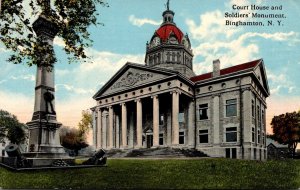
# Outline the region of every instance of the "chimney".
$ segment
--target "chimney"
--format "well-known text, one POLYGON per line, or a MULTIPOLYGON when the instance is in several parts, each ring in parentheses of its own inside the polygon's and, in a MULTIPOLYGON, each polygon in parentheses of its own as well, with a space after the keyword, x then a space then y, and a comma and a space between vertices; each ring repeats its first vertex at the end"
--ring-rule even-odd
POLYGON ((213 77, 217 77, 220 76, 220 61, 218 58, 217 60, 213 60, 213 77))

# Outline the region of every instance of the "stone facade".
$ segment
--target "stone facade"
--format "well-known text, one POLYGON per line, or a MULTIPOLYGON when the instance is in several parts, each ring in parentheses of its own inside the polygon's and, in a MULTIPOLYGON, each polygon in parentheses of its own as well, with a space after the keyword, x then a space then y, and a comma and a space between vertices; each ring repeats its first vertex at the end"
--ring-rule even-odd
POLYGON ((213 72, 195 76, 192 65, 192 52, 190 42, 187 35, 183 35, 173 21, 174 11, 166 10, 163 14, 164 21, 159 29, 155 33, 148 44, 145 59, 145 65, 139 64, 127 63, 92 97, 97 101, 97 105, 92 108, 93 114, 94 145, 98 148, 111 149, 133 149, 159 147, 192 148, 198 149, 212 157, 224 157, 244 159, 254 159, 261 160, 266 159, 266 127, 265 123, 266 99, 269 95, 269 90, 263 60, 257 60, 220 70, 220 60, 213 61, 213 72), (176 52, 172 58, 166 54, 172 51, 176 52), (169 33, 161 32, 161 28, 169 33))

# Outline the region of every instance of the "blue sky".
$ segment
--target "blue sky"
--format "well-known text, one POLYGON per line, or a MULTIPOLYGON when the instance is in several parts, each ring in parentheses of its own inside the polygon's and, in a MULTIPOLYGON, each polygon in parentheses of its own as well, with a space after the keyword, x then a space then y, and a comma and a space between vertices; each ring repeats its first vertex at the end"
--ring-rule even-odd
MULTIPOLYGON (((300 68, 300 24, 299 20, 300 2, 295 0, 274 0, 270 1, 256 0, 170 0, 170 7, 175 13, 174 19, 178 27, 190 37, 194 54, 194 71, 198 74, 210 72, 212 68, 212 60, 220 58, 222 68, 254 60, 263 57, 266 68, 269 84, 271 91, 271 95, 268 99, 267 124, 274 115, 300 109, 300 77, 298 77, 300 68), (282 19, 283 26, 257 27, 249 26, 243 27, 225 26, 224 12, 233 12, 232 7, 234 5, 249 5, 253 4, 263 6, 282 5, 283 10, 275 11, 263 11, 259 13, 285 13, 287 18, 282 19)), ((144 57, 146 45, 162 21, 162 13, 165 9, 166 0, 107 0, 109 7, 97 7, 100 14, 99 19, 105 26, 90 27, 91 37, 95 45, 87 50, 87 54, 91 56, 92 63, 67 64, 66 56, 61 49, 63 42, 57 37, 54 42, 56 53, 58 60, 55 70, 56 96, 56 107, 59 121, 68 126, 75 126, 80 119, 81 111, 89 108, 97 103, 91 98, 97 90, 121 67, 128 61, 139 63, 144 63, 144 57)), ((14 113, 23 122, 30 121, 33 110, 33 104, 36 67, 29 68, 25 65, 15 65, 6 62, 8 51, 0 43, 0 108, 14 113)), ((243 21, 266 21, 263 19, 239 18, 243 21)), ((251 10, 244 10, 239 12, 248 14, 251 10)), ((274 21, 278 19, 270 19, 274 21)))

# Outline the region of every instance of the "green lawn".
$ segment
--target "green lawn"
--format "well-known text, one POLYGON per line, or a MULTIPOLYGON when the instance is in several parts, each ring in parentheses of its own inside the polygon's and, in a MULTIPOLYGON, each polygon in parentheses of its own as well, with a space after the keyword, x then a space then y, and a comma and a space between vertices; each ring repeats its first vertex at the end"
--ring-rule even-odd
POLYGON ((241 189, 260 189, 265 188, 276 189, 298 189, 300 186, 300 160, 274 161, 261 162, 253 161, 222 159, 179 160, 136 160, 112 159, 108 161, 108 167, 79 169, 63 170, 30 171, 16 172, 9 171, 0 167, 0 187, 5 188, 84 188, 94 189, 97 188, 101 189, 108 188, 133 188, 138 189, 142 188, 163 189, 168 189, 172 188, 177 189, 200 189, 204 188, 209 189, 224 189, 228 188, 241 189))

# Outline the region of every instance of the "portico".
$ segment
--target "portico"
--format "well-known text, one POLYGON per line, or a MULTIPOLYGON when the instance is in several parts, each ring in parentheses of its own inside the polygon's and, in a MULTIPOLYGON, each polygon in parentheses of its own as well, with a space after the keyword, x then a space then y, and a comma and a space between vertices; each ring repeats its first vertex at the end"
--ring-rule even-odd
MULTIPOLYGON (((159 82, 145 81, 146 85, 141 88, 136 88, 134 85, 125 91, 97 99, 98 105, 93 108, 96 137, 94 141, 96 148, 113 149, 132 149, 169 146, 176 147, 187 145, 188 141, 193 142, 194 135, 188 127, 194 128, 194 122, 187 118, 188 112, 193 112, 192 103, 188 104, 184 103, 182 108, 180 108, 180 102, 185 102, 192 101, 193 93, 187 82, 182 79, 172 77, 168 80, 159 82), (184 134, 183 140, 180 144, 179 136, 180 132, 184 134), (181 114, 181 119, 179 122, 179 114, 181 114)), ((130 70, 137 65, 129 63, 125 67, 130 70)), ((171 76, 165 76, 168 78, 171 76)))

